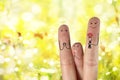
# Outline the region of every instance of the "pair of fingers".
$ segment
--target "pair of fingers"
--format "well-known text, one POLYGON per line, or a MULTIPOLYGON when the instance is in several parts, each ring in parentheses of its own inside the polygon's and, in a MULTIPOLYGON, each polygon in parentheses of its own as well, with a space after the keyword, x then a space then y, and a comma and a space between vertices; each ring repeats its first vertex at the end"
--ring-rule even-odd
POLYGON ((62 74, 62 79, 65 80, 95 80, 97 79, 98 63, 98 48, 99 36, 100 22, 99 18, 95 17, 93 17, 89 20, 88 25, 87 35, 86 42, 85 53, 83 52, 82 45, 78 42, 74 44, 73 45, 71 48, 70 38, 69 29, 67 25, 64 25, 66 24, 60 26, 58 32, 59 49, 60 51, 60 59, 62 74))

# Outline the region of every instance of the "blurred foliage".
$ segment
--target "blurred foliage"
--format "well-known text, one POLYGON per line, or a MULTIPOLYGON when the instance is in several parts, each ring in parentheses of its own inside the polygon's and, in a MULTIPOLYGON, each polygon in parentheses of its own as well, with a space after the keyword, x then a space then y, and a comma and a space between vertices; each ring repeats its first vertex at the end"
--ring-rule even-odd
POLYGON ((76 41, 77 41, 81 42, 85 47, 85 42, 87 25, 88 19, 92 17, 92 16, 96 16, 100 18, 101 22, 100 44, 98 45, 100 46, 99 51, 99 61, 98 80, 119 80, 120 78, 120 0, 91 0, 93 1, 87 0, 0 0, 0 80, 61 80, 61 74, 59 58, 59 54, 57 38, 57 32, 59 25, 64 23, 70 26, 71 35, 72 41, 71 39, 72 44, 76 41))

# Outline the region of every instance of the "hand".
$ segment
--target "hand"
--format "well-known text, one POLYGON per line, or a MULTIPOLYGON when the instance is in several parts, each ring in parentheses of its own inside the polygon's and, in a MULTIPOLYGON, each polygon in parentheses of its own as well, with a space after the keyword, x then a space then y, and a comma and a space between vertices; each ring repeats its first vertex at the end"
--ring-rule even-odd
MULTIPOLYGON (((67 25, 62 25, 59 27, 58 34, 59 47, 60 53, 60 59, 62 74, 62 79, 65 80, 95 80, 97 79, 98 63, 98 49, 99 35, 100 25, 100 21, 97 17, 93 17, 89 20, 88 25, 87 35, 86 42, 85 52, 84 54, 83 49, 81 43, 78 42, 74 43, 72 47, 71 46, 70 40, 69 29, 67 25)), ((78 34, 81 35, 83 34, 78 34)))

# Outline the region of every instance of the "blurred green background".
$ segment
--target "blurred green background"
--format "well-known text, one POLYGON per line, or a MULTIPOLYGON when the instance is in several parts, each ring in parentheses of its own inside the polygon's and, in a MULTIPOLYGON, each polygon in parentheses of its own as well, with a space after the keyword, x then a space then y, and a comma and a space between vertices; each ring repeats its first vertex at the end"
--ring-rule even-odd
POLYGON ((101 26, 99 48, 99 61, 98 80, 120 80, 120 0, 66 0, 0 0, 0 80, 61 80, 61 72, 59 58, 59 52, 57 39, 57 35, 58 27, 62 24, 66 24, 69 26, 71 34, 71 40, 72 44, 76 41, 80 41, 85 48, 85 46, 86 34, 88 19, 94 16, 95 16, 99 17, 101 21, 101 26))

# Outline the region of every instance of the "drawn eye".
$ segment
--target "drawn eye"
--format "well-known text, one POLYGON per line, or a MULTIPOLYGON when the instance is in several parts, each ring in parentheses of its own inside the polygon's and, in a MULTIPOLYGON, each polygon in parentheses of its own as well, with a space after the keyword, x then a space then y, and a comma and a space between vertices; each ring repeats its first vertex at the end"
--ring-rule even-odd
POLYGON ((69 30, 64 30, 67 32, 69 30))
POLYGON ((63 32, 62 28, 61 31, 62 32, 63 32))
POLYGON ((97 24, 97 22, 94 23, 97 24))
POLYGON ((89 24, 94 24, 92 22, 89 24))

